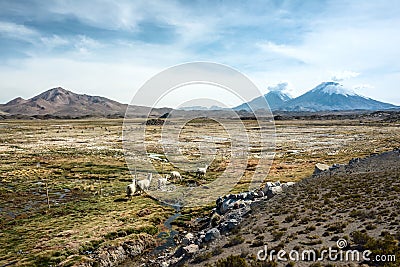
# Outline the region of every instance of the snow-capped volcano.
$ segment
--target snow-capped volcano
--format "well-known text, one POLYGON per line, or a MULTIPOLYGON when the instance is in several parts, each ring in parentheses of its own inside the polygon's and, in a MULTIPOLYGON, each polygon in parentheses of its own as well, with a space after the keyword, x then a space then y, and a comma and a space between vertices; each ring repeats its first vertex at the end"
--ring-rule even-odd
POLYGON ((267 100, 271 110, 294 111, 331 111, 336 110, 340 111, 347 110, 382 110, 394 108, 400 108, 394 105, 382 102, 366 97, 362 96, 351 90, 336 82, 323 82, 311 90, 300 96, 293 99, 289 96, 281 91, 271 91, 267 94, 254 99, 250 102, 244 103, 234 108, 236 110, 246 110, 248 111, 266 108, 265 100, 267 100))
POLYGON ((312 88, 312 92, 317 92, 319 91, 330 95, 335 94, 337 94, 347 96, 352 96, 357 95, 353 90, 345 88, 340 84, 336 82, 325 82, 323 83, 322 83, 313 89, 312 88))
POLYGON ((385 109, 396 108, 396 106, 371 99, 357 94, 353 91, 336 82, 323 82, 313 89, 300 96, 285 103, 279 110, 300 111, 321 111, 344 110, 381 110, 385 109))
POLYGON ((281 91, 271 91, 269 92, 263 96, 258 97, 250 101, 251 102, 244 103, 234 108, 234 110, 244 110, 249 111, 253 110, 254 111, 258 109, 264 109, 268 106, 266 106, 266 100, 271 110, 275 110, 281 108, 284 104, 286 102, 292 98, 287 94, 281 91))

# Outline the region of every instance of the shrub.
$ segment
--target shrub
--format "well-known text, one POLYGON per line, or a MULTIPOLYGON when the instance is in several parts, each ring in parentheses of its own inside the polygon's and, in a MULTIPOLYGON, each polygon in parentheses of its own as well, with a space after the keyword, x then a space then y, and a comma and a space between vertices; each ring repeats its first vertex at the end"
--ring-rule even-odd
POLYGON ((284 220, 284 222, 288 223, 294 221, 296 217, 296 216, 292 214, 292 215, 287 216, 284 220))
POLYGON ((212 215, 211 220, 211 226, 213 227, 217 226, 221 219, 221 216, 215 213, 215 214, 212 215))
POLYGON ((214 265, 216 267, 248 267, 246 260, 238 255, 232 255, 228 257, 227 258, 218 260, 214 265))
POLYGON ((282 238, 285 233, 282 231, 274 231, 271 233, 274 239, 274 241, 278 241, 282 238))
POLYGON ((200 253, 195 256, 192 262, 193 263, 200 263, 211 258, 212 257, 212 253, 208 252, 204 252, 206 253, 200 253))
MULTIPOLYGON (((368 250, 372 251, 372 256, 379 255, 395 255, 396 259, 400 257, 400 248, 398 245, 398 241, 391 235, 389 233, 384 235, 383 238, 376 239, 358 231, 356 231, 351 234, 354 243, 358 244, 360 250, 368 250)), ((376 265, 392 266, 396 266, 390 263, 380 262, 376 265)))
POLYGON ((251 244, 252 247, 256 247, 263 246, 264 244, 263 240, 257 239, 255 239, 251 244))
POLYGON ((223 249, 219 246, 218 246, 214 248, 212 252, 212 255, 215 256, 216 256, 222 253, 223 251, 223 249))
POLYGON ((252 261, 250 264, 251 267, 276 267, 278 266, 277 262, 271 261, 252 261))
POLYGON ((342 233, 346 227, 348 225, 344 222, 337 222, 333 223, 329 225, 328 226, 327 230, 330 231, 334 232, 335 233, 342 233))
POLYGON ((307 226, 306 230, 308 231, 312 231, 316 230, 316 226, 314 225, 311 225, 307 226))
POLYGON ((242 243, 246 240, 240 235, 235 235, 237 236, 232 237, 226 245, 226 247, 231 247, 242 243))
POLYGON ((366 225, 365 229, 368 230, 373 230, 377 228, 377 226, 371 223, 370 223, 366 225))

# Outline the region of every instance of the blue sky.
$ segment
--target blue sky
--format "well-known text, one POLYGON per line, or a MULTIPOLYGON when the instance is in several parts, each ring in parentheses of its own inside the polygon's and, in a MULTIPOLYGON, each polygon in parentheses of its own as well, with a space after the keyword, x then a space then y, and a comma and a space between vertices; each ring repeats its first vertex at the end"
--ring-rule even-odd
POLYGON ((192 61, 211 61, 230 65, 250 77, 264 93, 277 84, 288 84, 285 90, 296 97, 322 82, 335 79, 359 94, 400 105, 399 83, 400 76, 400 1, 342 1, 338 0, 326 1, 173 1, 9 1, 2 0, 0 4, 0 102, 4 103, 18 96, 28 98, 52 87, 61 86, 74 92, 105 96, 126 103, 130 102, 136 90, 148 79, 169 66, 192 61))

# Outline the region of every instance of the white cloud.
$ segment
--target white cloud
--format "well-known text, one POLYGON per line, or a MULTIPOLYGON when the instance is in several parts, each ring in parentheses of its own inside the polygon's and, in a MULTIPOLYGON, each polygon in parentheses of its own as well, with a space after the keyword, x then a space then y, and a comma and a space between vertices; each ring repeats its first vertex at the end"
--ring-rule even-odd
POLYGON ((287 90, 288 88, 288 84, 289 86, 288 82, 282 82, 275 85, 269 86, 268 85, 268 90, 271 91, 277 91, 281 92, 287 90))
POLYGON ((40 37, 41 42, 47 47, 52 49, 53 48, 70 44, 70 40, 67 39, 59 36, 60 35, 53 35, 49 36, 44 36, 40 37))
POLYGON ((39 35, 38 32, 33 29, 30 28, 23 25, 17 24, 16 23, 0 21, 0 37, 1 35, 5 35, 8 37, 27 41, 28 40, 32 40, 33 37, 37 37, 39 35))
POLYGON ((360 74, 360 73, 352 71, 350 71, 344 70, 346 71, 332 72, 332 77, 330 78, 334 81, 338 82, 342 81, 359 76, 360 74))
POLYGON ((256 44, 262 50, 267 53, 275 53, 280 54, 284 56, 291 57, 298 59, 301 59, 305 56, 301 56, 299 52, 299 48, 295 47, 297 46, 293 46, 282 44, 277 44, 271 41, 268 41, 264 42, 260 42, 256 44))
POLYGON ((315 17, 309 24, 301 39, 295 42, 279 43, 268 40, 257 44, 261 52, 259 57, 270 57, 274 54, 278 60, 274 61, 273 68, 262 73, 267 79, 278 79, 287 80, 294 84, 294 95, 299 95, 311 89, 321 82, 332 79, 343 82, 347 86, 351 87, 361 84, 370 84, 374 87, 360 88, 365 95, 380 100, 400 104, 397 91, 397 85, 400 81, 399 73, 400 65, 398 58, 400 58, 400 28, 396 26, 400 24, 400 18, 397 14, 400 10, 399 5, 366 1, 360 4, 337 1, 328 2, 326 11, 321 11, 319 17, 315 17), (332 70, 342 70, 333 73, 332 70))
MULTIPOLYGON (((231 65, 243 72, 254 80, 261 90, 266 90, 267 81, 288 81, 292 95, 298 95, 311 89, 321 82, 334 78, 352 87, 362 84, 371 84, 374 88, 363 88, 366 95, 400 104, 397 88, 399 83, 400 29, 399 5, 395 3, 368 1, 361 2, 329 1, 316 11, 310 1, 305 5, 312 5, 306 16, 296 17, 290 1, 281 4, 265 1, 251 3, 251 11, 240 4, 210 6, 172 1, 124 1, 113 2, 100 0, 75 2, 63 1, 44 2, 38 10, 26 10, 29 19, 42 19, 48 17, 64 19, 68 17, 99 29, 110 29, 114 32, 138 32, 141 23, 146 21, 170 27, 176 36, 167 43, 159 44, 147 43, 133 38, 119 39, 97 38, 85 32, 74 36, 48 35, 26 26, 9 22, 0 22, 0 35, 28 41, 34 44, 31 51, 32 58, 22 62, 14 61, 13 66, 20 65, 20 69, 1 67, 2 89, 13 87, 29 88, 33 85, 42 91, 52 84, 81 88, 105 90, 102 81, 110 88, 125 87, 130 80, 123 75, 131 71, 130 78, 135 83, 146 76, 141 70, 150 68, 155 73, 169 66, 194 60, 209 60, 231 65), (50 66, 54 64, 65 64, 58 69, 67 76, 56 73, 50 66), (44 47, 55 51, 56 55, 40 50, 44 47), (60 51, 53 48, 69 46, 70 50, 60 51), (270 29, 267 35, 261 28, 270 29), (260 36, 265 36, 266 40, 260 41, 260 36), (97 77, 88 83, 89 77, 97 77), (111 66, 122 73, 114 71, 111 66), (114 80, 117 86, 111 85, 114 80)), ((126 96, 122 97, 112 89, 103 94, 125 102, 126 96)))
POLYGON ((94 26, 104 28, 104 29, 127 30, 131 31, 136 29, 138 23, 141 19, 143 13, 138 10, 140 2, 136 5, 127 1, 116 1, 118 2, 101 0, 99 1, 80 1, 73 4, 68 1, 54 1, 47 3, 45 8, 50 12, 54 14, 72 16, 84 23, 94 26))
POLYGON ((79 54, 85 56, 90 55, 92 52, 92 50, 98 49, 104 46, 100 43, 100 42, 93 39, 84 35, 80 35, 75 38, 77 40, 74 42, 74 46, 78 53, 79 54))

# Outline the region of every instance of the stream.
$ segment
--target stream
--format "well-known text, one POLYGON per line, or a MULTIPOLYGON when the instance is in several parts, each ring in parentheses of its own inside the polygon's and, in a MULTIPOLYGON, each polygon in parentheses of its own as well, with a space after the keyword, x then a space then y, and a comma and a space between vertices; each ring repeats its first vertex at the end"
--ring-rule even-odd
POLYGON ((174 239, 174 238, 178 233, 178 232, 172 229, 172 227, 171 223, 180 216, 182 215, 180 214, 178 210, 175 214, 171 216, 165 221, 164 226, 168 229, 169 233, 165 232, 160 232, 156 238, 160 238, 165 241, 163 244, 155 248, 151 253, 153 255, 157 255, 162 252, 166 249, 172 247, 176 245, 174 239))
MULTIPOLYGON (((174 238, 177 234, 178 236, 178 231, 173 230, 172 227, 171 223, 176 219, 182 215, 178 212, 180 211, 180 206, 173 206, 174 210, 175 208, 175 213, 167 219, 164 223, 164 225, 167 229, 167 231, 161 232, 157 235, 157 238, 161 239, 163 241, 162 244, 154 248, 149 254, 156 257, 167 249, 176 246, 176 244, 174 238)), ((118 265, 118 267, 129 267, 134 266, 131 264, 137 263, 137 261, 129 259, 118 265)))

